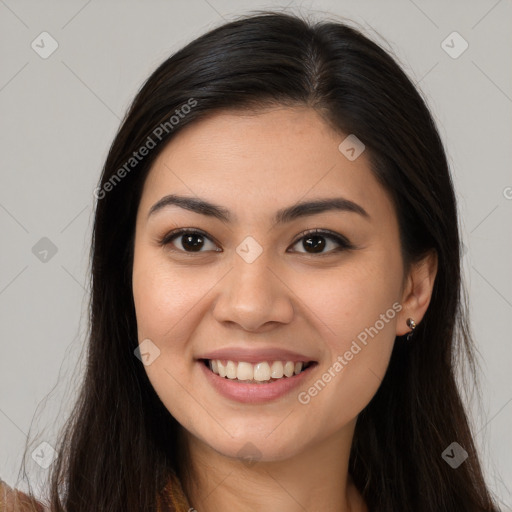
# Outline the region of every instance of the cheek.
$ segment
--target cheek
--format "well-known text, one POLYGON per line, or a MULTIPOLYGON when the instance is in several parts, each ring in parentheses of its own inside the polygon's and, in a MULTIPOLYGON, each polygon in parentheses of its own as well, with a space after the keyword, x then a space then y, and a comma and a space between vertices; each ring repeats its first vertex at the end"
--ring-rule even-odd
POLYGON ((180 322, 188 316, 193 316, 193 306, 199 303, 204 293, 199 282, 194 281, 193 274, 183 268, 171 267, 167 261, 161 255, 155 254, 155 250, 141 248, 135 251, 132 280, 133 284, 133 292, 139 335, 146 337, 153 338, 161 344, 165 343, 166 335, 172 335, 173 330, 179 331, 180 322))
POLYGON ((357 414, 365 407, 377 390, 386 371, 396 336, 396 321, 398 313, 402 308, 399 302, 401 281, 401 261, 398 255, 375 251, 357 259, 332 273, 326 280, 317 278, 313 281, 306 278, 302 284, 302 292, 315 316, 318 331, 322 331, 327 350, 327 355, 318 389, 318 404, 324 401, 325 410, 344 420, 357 414), (319 393, 324 384, 329 391, 319 393), (342 410, 335 405, 341 403, 346 405, 342 410))
MULTIPOLYGON (((148 339, 157 346, 159 355, 148 365, 143 366, 155 391, 170 412, 184 424, 192 422, 190 406, 185 399, 177 398, 186 396, 182 389, 191 389, 190 376, 193 357, 188 341, 197 324, 201 298, 205 296, 207 289, 203 290, 200 286, 186 270, 177 268, 172 269, 165 259, 156 255, 154 249, 141 247, 135 250, 132 280, 139 343, 148 339)), ((202 285, 208 285, 203 280, 202 285)))
POLYGON ((384 331, 392 331, 397 311, 391 307, 400 298, 401 272, 400 261, 382 257, 382 255, 367 253, 328 273, 304 275, 294 286, 311 311, 315 313, 314 317, 320 331, 327 336, 335 347, 343 348, 347 341, 356 337, 359 333, 372 326, 384 315, 386 320, 384 328, 379 321, 378 326, 384 331))

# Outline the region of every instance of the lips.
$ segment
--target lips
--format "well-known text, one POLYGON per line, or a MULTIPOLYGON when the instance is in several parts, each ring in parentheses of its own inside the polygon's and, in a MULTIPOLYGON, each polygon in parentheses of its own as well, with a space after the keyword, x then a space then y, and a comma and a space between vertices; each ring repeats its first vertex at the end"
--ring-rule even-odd
POLYGON ((249 349, 242 347, 227 347, 222 349, 218 349, 201 355, 196 358, 199 360, 221 360, 242 361, 255 364, 264 361, 287 361, 308 363, 316 361, 314 357, 285 349, 272 348, 260 349, 249 349))
POLYGON ((268 382, 252 382, 233 380, 228 378, 224 378, 215 373, 205 364, 201 361, 197 361, 199 370, 211 386, 218 394, 227 399, 241 403, 250 404, 261 404, 274 400, 283 399, 295 389, 304 384, 310 378, 316 367, 317 363, 311 365, 303 371, 296 375, 272 380, 268 382))

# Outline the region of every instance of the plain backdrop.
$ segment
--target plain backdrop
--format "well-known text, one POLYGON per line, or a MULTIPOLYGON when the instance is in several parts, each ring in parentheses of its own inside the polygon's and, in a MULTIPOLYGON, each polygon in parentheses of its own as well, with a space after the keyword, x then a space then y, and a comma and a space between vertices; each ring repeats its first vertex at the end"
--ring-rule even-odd
POLYGON ((49 458, 56 434, 72 405, 81 376, 87 320, 88 282, 88 259, 94 202, 93 191, 119 123, 140 85, 166 57, 207 30, 251 10, 268 8, 348 18, 391 52, 422 91, 434 115, 448 153, 458 198, 464 248, 464 270, 471 308, 472 324, 479 354, 482 407, 472 400, 468 404, 488 483, 500 499, 504 510, 512 510, 512 380, 511 376, 512 342, 509 324, 512 314, 512 171, 512 53, 512 0, 434 1, 409 0, 274 2, 219 0, 155 1, 44 1, 0 0, 0 142, 0 222, 1 236, 0 267, 0 477, 21 489, 25 483, 17 477, 28 435, 31 444, 26 456, 31 482, 43 479, 46 470, 37 458, 49 458))

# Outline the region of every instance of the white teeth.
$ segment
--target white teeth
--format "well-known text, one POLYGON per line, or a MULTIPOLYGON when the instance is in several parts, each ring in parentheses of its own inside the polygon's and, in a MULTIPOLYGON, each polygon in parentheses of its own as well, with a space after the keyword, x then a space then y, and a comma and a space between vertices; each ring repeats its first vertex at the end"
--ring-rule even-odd
POLYGON ((260 362, 262 363, 257 363, 254 367, 254 380, 261 381, 266 381, 270 380, 271 377, 270 372, 270 367, 268 363, 266 362, 260 362))
POLYGON ((237 379, 240 380, 252 380, 253 378, 253 367, 250 363, 244 362, 240 362, 238 363, 237 374, 237 379))
POLYGON ((226 370, 226 376, 230 379, 236 379, 237 377, 237 365, 232 361, 227 361, 226 370))
POLYGON ((293 362, 289 361, 284 365, 284 373, 286 377, 290 377, 293 376, 295 366, 293 362))
POLYGON ((218 370, 219 375, 222 377, 226 377, 226 369, 225 365, 223 365, 221 361, 217 360, 218 370))
POLYGON ((282 378, 284 373, 282 364, 280 361, 276 361, 272 363, 271 370, 271 377, 274 378, 282 378))
POLYGON ((264 382, 269 382, 273 379, 278 379, 284 376, 288 378, 303 372, 304 362, 280 361, 274 361, 271 363, 265 361, 253 364, 246 362, 225 361, 219 360, 211 360, 208 362, 210 370, 222 377, 226 377, 233 380, 264 382))

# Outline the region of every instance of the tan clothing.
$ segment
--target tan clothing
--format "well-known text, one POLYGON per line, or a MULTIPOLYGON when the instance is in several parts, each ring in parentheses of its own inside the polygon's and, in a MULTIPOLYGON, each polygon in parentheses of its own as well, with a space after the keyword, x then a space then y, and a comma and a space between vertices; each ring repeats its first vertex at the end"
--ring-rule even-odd
MULTIPOLYGON (((43 503, 31 499, 24 493, 16 489, 9 487, 4 481, 0 480, 0 512, 49 512, 49 508, 45 507, 43 503)), ((173 473, 170 478, 164 493, 164 499, 158 503, 158 512, 188 512, 191 508, 182 488, 181 484, 177 476, 173 473)))

